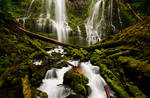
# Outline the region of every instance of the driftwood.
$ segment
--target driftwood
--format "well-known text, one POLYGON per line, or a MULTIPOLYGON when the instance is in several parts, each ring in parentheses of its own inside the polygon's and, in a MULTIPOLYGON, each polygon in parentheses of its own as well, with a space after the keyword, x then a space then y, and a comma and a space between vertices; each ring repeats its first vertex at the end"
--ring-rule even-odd
POLYGON ((104 87, 107 97, 107 98, 111 98, 110 95, 109 90, 107 85, 104 86, 104 87))
POLYGON ((127 3, 128 8, 129 8, 136 17, 143 23, 143 19, 133 10, 129 3, 127 3))

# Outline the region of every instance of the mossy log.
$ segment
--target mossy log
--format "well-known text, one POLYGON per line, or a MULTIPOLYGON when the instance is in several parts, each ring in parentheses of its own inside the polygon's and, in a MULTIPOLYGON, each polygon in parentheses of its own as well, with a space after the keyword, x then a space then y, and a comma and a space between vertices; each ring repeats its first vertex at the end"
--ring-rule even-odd
POLYGON ((46 37, 32 32, 25 29, 21 27, 17 27, 19 31, 20 30, 22 32, 26 33, 28 36, 42 40, 48 42, 62 46, 67 47, 67 46, 76 47, 74 45, 63 43, 51 38, 46 37))
POLYGON ((26 76, 21 79, 23 88, 23 92, 24 98, 32 98, 32 91, 30 87, 29 78, 29 76, 28 75, 24 75, 26 76))

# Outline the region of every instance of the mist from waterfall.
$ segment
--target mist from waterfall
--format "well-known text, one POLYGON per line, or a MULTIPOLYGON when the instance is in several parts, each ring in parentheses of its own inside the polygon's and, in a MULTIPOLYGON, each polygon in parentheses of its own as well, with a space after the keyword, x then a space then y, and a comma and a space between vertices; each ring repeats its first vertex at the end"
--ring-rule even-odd
POLYGON ((92 3, 93 7, 90 10, 89 16, 87 20, 87 23, 85 25, 87 37, 88 44, 91 45, 96 43, 100 41, 103 36, 109 31, 110 32, 117 32, 117 29, 114 23, 113 24, 114 18, 114 13, 118 13, 118 17, 117 21, 118 20, 120 25, 119 29, 120 27, 121 29, 122 23, 120 15, 120 10, 118 2, 120 1, 116 0, 93 0, 92 3), (114 7, 114 2, 116 3, 117 9, 115 8, 114 7))

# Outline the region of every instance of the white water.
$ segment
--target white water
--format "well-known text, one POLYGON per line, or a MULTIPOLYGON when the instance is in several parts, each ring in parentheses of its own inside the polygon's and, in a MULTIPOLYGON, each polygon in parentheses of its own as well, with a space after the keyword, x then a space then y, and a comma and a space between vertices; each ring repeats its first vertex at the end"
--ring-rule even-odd
MULTIPOLYGON (((65 89, 64 86, 58 86, 63 83, 63 79, 64 73, 66 73, 69 69, 70 71, 71 67, 64 67, 61 69, 52 69, 48 71, 47 72, 44 80, 43 81, 42 85, 38 88, 40 90, 47 93, 48 94, 48 98, 64 98, 70 94, 73 93, 71 92, 73 91, 68 88, 65 89)), ((93 66, 92 65, 90 62, 85 62, 79 63, 79 61, 68 61, 71 63, 75 65, 75 66, 79 66, 80 64, 81 70, 82 68, 84 74, 88 77, 89 81, 89 83, 87 85, 91 88, 91 92, 89 96, 87 97, 90 98, 107 98, 106 93, 104 89, 104 85, 107 85, 103 78, 100 76, 99 71, 99 67, 93 66)))
POLYGON ((80 27, 78 25, 77 28, 79 34, 79 38, 82 38, 82 34, 80 33, 82 33, 80 27))
POLYGON ((68 32, 72 30, 71 29, 67 22, 66 9, 66 0, 42 0, 42 9, 40 17, 37 21, 39 28, 42 28, 44 31, 44 29, 48 22, 49 26, 53 26, 51 27, 49 28, 53 28, 53 30, 57 32, 57 40, 63 42, 67 42, 68 40, 68 32), (55 14, 53 17, 55 18, 52 18, 51 12, 53 12, 54 10, 55 14), (46 16, 45 13, 45 9, 46 11, 46 16), (47 4, 46 6, 44 5, 47 4))
POLYGON ((88 77, 89 81, 89 83, 88 84, 91 89, 92 90, 90 96, 89 94, 88 98, 107 98, 106 93, 104 87, 106 85, 107 85, 103 78, 100 76, 99 71, 99 67, 95 66, 91 66, 93 65, 89 62, 83 62, 85 63, 81 63, 81 67, 83 71, 84 74, 86 74, 84 75, 88 77))
MULTIPOLYGON (((38 32, 39 31, 44 31, 48 26, 48 28, 53 30, 53 32, 57 32, 57 40, 63 42, 67 42, 68 40, 68 33, 72 30, 68 24, 67 20, 66 11, 66 0, 42 0, 41 5, 41 11, 40 15, 35 18, 39 17, 36 22, 38 32)), ((33 12, 32 13, 32 8, 33 4, 35 1, 36 0, 32 0, 28 8, 25 13, 24 17, 16 19, 19 20, 17 21, 22 20, 23 24, 24 26, 26 22, 26 20, 30 18, 33 12)))
POLYGON ((103 32, 101 32, 103 28, 105 25, 102 26, 102 24, 105 24, 104 9, 105 11, 104 7, 105 9, 105 0, 100 0, 96 2, 90 12, 90 15, 89 15, 87 23, 85 25, 87 36, 88 43, 89 45, 94 44, 99 41, 101 40, 101 33, 103 32), (101 19, 97 18, 99 17, 99 10, 102 10, 101 19), (100 34, 99 32, 100 30, 100 34))
POLYGON ((43 81, 42 85, 38 88, 40 90, 47 93, 48 94, 48 98, 64 98, 70 94, 71 90, 68 88, 64 88, 64 86, 60 85, 63 83, 63 79, 64 73, 71 69, 71 67, 64 67, 61 69, 52 69, 47 71, 45 78, 43 81))
POLYGON ((55 19, 56 18, 55 22, 56 22, 55 26, 57 31, 58 41, 61 41, 66 42, 68 38, 68 32, 71 30, 69 26, 68 25, 67 20, 66 22, 67 17, 66 19, 66 13, 65 2, 66 4, 65 0, 55 0, 55 17, 56 15, 55 19))
POLYGON ((115 1, 117 5, 114 5, 114 0, 93 0, 92 3, 93 3, 93 7, 91 8, 89 16, 87 20, 87 23, 85 25, 87 36, 87 40, 89 45, 95 44, 96 43, 100 41, 103 35, 104 37, 105 33, 109 30, 112 30, 112 32, 116 32, 117 30, 115 25, 113 24, 114 18, 113 19, 114 13, 117 14, 118 14, 118 19, 121 26, 122 28, 122 23, 120 15, 119 3, 118 2, 120 1, 116 0, 115 1), (117 6, 117 9, 113 7, 116 6, 117 6), (108 6, 105 5, 108 3, 108 6))

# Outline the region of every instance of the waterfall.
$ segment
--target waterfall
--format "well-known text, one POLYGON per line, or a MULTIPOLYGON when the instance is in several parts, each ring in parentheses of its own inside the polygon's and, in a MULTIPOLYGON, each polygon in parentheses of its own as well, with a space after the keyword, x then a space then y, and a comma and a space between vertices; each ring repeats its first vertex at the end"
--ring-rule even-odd
POLYGON ((82 34, 80 33, 82 33, 80 27, 78 25, 77 28, 79 34, 79 38, 82 38, 82 34))
POLYGON ((121 29, 119 28, 121 27, 116 27, 113 22, 114 20, 114 14, 112 14, 118 12, 118 19, 117 19, 114 21, 118 20, 120 25, 122 26, 122 23, 120 15, 120 11, 118 3, 118 0, 115 1, 113 0, 95 0, 95 1, 93 0, 92 2, 93 6, 90 11, 89 18, 88 16, 87 23, 85 25, 87 36, 87 40, 89 45, 94 44, 100 41, 102 37, 103 36, 104 36, 106 32, 117 32, 117 28, 121 29), (114 5, 114 1, 117 4, 118 5, 114 5), (117 9, 113 7, 116 6, 117 6, 117 9))
POLYGON ((106 85, 107 85, 103 78, 99 75, 99 67, 95 66, 91 66, 93 65, 89 62, 83 62, 85 63, 81 63, 81 67, 83 71, 84 74, 86 74, 84 75, 88 77, 89 81, 89 83, 88 84, 91 89, 91 92, 89 96, 87 97, 90 98, 107 98, 106 93, 104 87, 106 85))
POLYGON ((55 30, 57 33, 57 40, 63 42, 67 42, 68 38, 68 32, 72 30, 71 29, 67 22, 66 9, 66 0, 42 0, 42 7, 41 5, 42 10, 40 16, 40 17, 37 21, 39 28, 42 28, 40 29, 44 30, 48 22, 49 26, 49 28, 52 28, 54 32, 55 30), (55 15, 53 16, 52 17, 51 12, 55 12, 55 15), (46 16, 45 14, 46 11, 46 16))
MULTIPOLYGON (((71 69, 71 67, 64 67, 61 69, 56 69, 52 68, 51 70, 48 70, 45 76, 45 79, 44 79, 42 84, 38 89, 42 91, 47 93, 48 94, 48 98, 64 98, 73 92, 72 90, 68 88, 64 88, 64 86, 60 86, 63 82, 63 77, 65 73, 71 69)), ((70 63, 76 66, 79 66, 82 70, 84 75, 88 77, 89 81, 89 83, 87 85, 91 88, 91 92, 89 92, 89 94, 88 98, 107 98, 106 93, 104 88, 105 84, 106 86, 107 84, 104 79, 100 76, 99 71, 99 67, 95 66, 94 66, 89 62, 81 62, 81 63, 78 61, 67 61, 70 63)), ((113 96, 115 98, 112 93, 111 92, 111 96, 113 96)))
POLYGON ((67 42, 68 38, 68 32, 72 30, 71 29, 67 22, 66 9, 66 0, 42 0, 42 7, 41 5, 42 10, 40 16, 41 17, 37 20, 38 26, 44 30, 45 26, 46 28, 47 23, 51 26, 52 24, 52 27, 49 28, 51 28, 55 30, 56 30, 57 34, 57 37, 58 41, 65 42, 67 42), (54 19, 52 18, 51 13, 52 12, 54 11, 55 12, 54 19), (45 13, 45 9, 46 11, 46 16, 45 13), (54 3, 54 7, 53 9, 53 5, 54 3), (46 6, 44 5, 47 4, 46 6))
POLYGON ((21 18, 15 19, 18 21, 22 20, 23 27, 25 24, 27 19, 31 16, 32 12, 31 13, 31 8, 35 0, 32 0, 29 6, 25 12, 24 16, 21 18))
MULTIPOLYGON (((72 30, 68 24, 67 20, 66 11, 66 0, 42 0, 41 5, 41 12, 39 16, 35 17, 35 18, 39 17, 38 18, 36 21, 37 30, 41 32, 42 31, 46 32, 46 30, 47 28, 49 33, 52 29, 52 31, 57 33, 57 40, 63 42, 67 42, 68 40, 68 33, 72 30)), ((34 19, 34 17, 32 17, 32 11, 33 7, 32 9, 33 4, 35 1, 36 0, 32 0, 26 12, 25 13, 24 17, 22 18, 17 19, 18 21, 21 20, 23 21, 23 25, 25 25, 27 19, 31 18, 34 19)))
MULTIPOLYGON (((102 6, 100 4, 104 2, 104 0, 100 0, 98 1, 97 1, 92 9, 91 9, 89 18, 88 19, 86 26, 85 24, 86 29, 88 44, 91 45, 89 44, 94 44, 99 41, 101 40, 101 35, 99 35, 98 30, 98 28, 99 22, 103 20, 102 18, 105 18, 103 17, 101 18, 102 20, 99 21, 98 19, 100 6, 102 6)), ((103 8, 102 10, 104 10, 103 8)))
MULTIPOLYGON (((53 20, 52 21, 50 12, 52 8, 51 6, 52 4, 52 0, 42 0, 41 8, 42 8, 40 15, 37 21, 38 29, 44 31, 45 28, 47 23, 50 24, 52 24, 53 20)), ((49 25, 48 27, 50 27, 49 25)))
POLYGON ((55 23, 55 27, 57 31, 58 41, 67 42, 68 37, 68 33, 71 29, 68 24, 66 20, 67 19, 66 16, 66 11, 65 4, 66 4, 65 0, 54 0, 55 4, 55 19, 56 17, 55 23))
POLYGON ((63 86, 62 87, 64 73, 71 69, 71 67, 64 67, 61 69, 52 69, 47 71, 45 78, 43 81, 42 85, 38 88, 40 90, 47 93, 48 94, 48 98, 64 98, 70 94, 71 90, 72 89, 66 88, 63 86))

